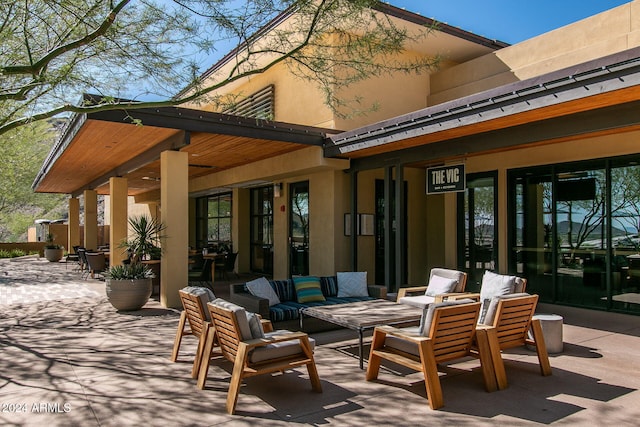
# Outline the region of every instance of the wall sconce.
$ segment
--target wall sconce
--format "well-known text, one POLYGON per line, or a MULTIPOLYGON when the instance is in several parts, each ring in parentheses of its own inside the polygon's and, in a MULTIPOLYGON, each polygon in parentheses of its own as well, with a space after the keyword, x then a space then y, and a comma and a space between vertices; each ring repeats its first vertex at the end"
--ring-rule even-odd
POLYGON ((275 183, 273 186, 273 194, 274 198, 278 198, 281 197, 282 185, 282 183, 275 183))

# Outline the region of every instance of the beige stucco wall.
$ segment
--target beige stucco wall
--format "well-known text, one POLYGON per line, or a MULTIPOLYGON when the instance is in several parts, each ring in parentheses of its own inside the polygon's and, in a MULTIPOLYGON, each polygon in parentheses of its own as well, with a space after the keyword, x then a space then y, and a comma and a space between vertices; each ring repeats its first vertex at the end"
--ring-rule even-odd
POLYGON ((434 105, 517 81, 530 78, 635 47, 640 46, 640 1, 636 0, 629 3, 497 51, 441 71, 431 77, 432 92, 428 100, 429 105, 434 105))

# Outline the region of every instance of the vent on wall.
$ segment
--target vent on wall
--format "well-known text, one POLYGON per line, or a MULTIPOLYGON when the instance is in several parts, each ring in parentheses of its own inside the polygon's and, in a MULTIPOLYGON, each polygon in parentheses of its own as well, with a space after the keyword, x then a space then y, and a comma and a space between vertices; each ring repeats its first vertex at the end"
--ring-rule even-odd
POLYGON ((223 111, 226 114, 269 120, 273 120, 275 116, 274 113, 274 85, 270 85, 266 87, 234 104, 223 111))

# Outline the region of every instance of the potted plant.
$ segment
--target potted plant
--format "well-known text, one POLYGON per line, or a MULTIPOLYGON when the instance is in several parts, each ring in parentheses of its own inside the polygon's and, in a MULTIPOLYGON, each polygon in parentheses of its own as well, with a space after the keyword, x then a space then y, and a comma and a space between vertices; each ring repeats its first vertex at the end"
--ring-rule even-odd
POLYGON ((147 215, 140 215, 129 218, 129 224, 131 231, 131 237, 127 241, 123 242, 122 246, 127 248, 131 263, 145 263, 153 272, 153 293, 159 293, 160 283, 160 260, 162 252, 161 247, 161 240, 166 226, 158 220, 147 215))
POLYGON ((109 302, 119 311, 125 311, 138 310, 144 306, 151 295, 153 273, 149 267, 141 263, 137 262, 133 263, 111 266, 105 273, 106 292, 109 302))
POLYGON ((46 239, 46 244, 44 247, 44 255, 47 260, 51 262, 57 262, 61 260, 63 256, 64 247, 60 245, 54 243, 55 236, 48 232, 46 239))
POLYGON ((129 218, 131 233, 130 238, 122 243, 120 247, 126 247, 129 255, 128 261, 122 265, 113 265, 105 274, 107 296, 112 305, 119 311, 138 310, 146 303, 151 295, 155 285, 159 282, 159 261, 154 261, 160 258, 161 252, 160 242, 165 226, 157 220, 146 215, 142 215, 129 218))

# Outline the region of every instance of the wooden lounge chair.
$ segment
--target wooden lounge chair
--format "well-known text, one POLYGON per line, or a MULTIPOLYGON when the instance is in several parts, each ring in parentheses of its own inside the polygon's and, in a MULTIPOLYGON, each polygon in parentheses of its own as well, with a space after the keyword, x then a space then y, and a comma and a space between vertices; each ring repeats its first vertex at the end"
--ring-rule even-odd
POLYGON ((179 349, 181 345, 182 337, 186 335, 192 335, 198 339, 198 344, 192 370, 192 378, 197 378, 200 366, 203 358, 203 354, 208 354, 210 359, 212 352, 212 348, 208 353, 204 353, 203 351, 208 329, 213 327, 206 305, 207 302, 215 298, 212 292, 205 288, 199 287, 189 287, 178 290, 184 310, 182 311, 174 343, 171 359, 173 362, 177 361, 179 349))
MULTIPOLYGON (((312 342, 306 333, 300 332, 279 331, 264 333, 254 319, 249 319, 244 308, 220 299, 207 304, 213 321, 223 356, 234 364, 226 404, 228 414, 234 414, 242 379, 248 377, 282 371, 306 365, 313 390, 318 392, 322 390, 314 359, 312 342)), ((203 363, 200 370, 198 385, 202 389, 207 374, 208 364, 203 363)), ((205 353, 213 347, 213 334, 210 329, 205 347, 205 353)))
MULTIPOLYGON (((533 318, 539 295, 531 295, 523 293, 493 297, 487 310, 484 324, 478 325, 477 330, 477 337, 486 335, 486 340, 491 355, 494 374, 498 389, 503 389, 507 387, 506 372, 501 354, 502 350, 523 346, 527 344, 535 346, 542 376, 548 376, 552 373, 541 325, 539 320, 533 318), (527 335, 531 329, 532 339, 527 335)), ((477 344, 475 350, 479 349, 477 344)))
POLYGON ((460 271, 441 268, 435 268, 430 271, 429 285, 425 286, 406 287, 398 289, 397 300, 398 303, 409 305, 424 309, 430 304, 436 302, 441 302, 455 296, 464 296, 464 293, 467 280, 467 273, 460 271))
MULTIPOLYGON (((398 328, 388 326, 376 327, 374 331, 366 377, 368 381, 377 379, 382 359, 394 362, 423 373, 429 405, 433 410, 444 406, 441 384, 438 375, 437 364, 464 357, 470 356, 481 304, 477 302, 461 300, 430 304, 418 327, 398 328)), ((483 350, 479 355, 485 384, 486 391, 495 391, 490 355, 483 350)))

